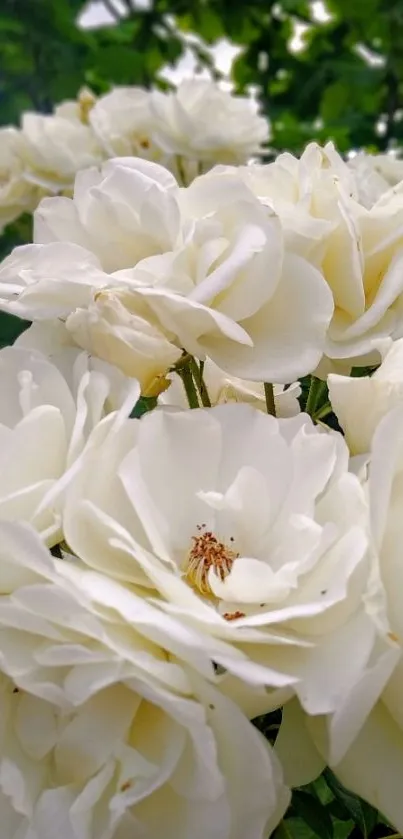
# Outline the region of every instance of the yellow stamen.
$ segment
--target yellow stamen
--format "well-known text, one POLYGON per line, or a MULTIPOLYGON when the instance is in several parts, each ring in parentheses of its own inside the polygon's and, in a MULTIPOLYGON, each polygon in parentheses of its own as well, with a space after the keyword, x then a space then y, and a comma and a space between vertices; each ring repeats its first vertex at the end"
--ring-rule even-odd
POLYGON ((236 611, 232 613, 226 612, 223 615, 223 616, 225 620, 230 621, 236 620, 236 619, 245 617, 245 613, 244 613, 240 611, 236 611))
POLYGON ((189 552, 185 576, 188 582, 200 593, 210 597, 213 593, 209 581, 208 576, 210 568, 214 568, 215 572, 223 582, 230 571, 236 558, 240 555, 218 540, 209 530, 200 535, 192 537, 193 546, 189 552))

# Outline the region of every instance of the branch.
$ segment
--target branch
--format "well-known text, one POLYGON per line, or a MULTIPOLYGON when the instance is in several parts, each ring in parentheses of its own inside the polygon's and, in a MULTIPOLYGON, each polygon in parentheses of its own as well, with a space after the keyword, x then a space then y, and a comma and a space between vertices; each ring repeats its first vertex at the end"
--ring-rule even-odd
POLYGON ((118 11, 111 0, 102 0, 103 4, 105 8, 117 23, 121 23, 121 17, 118 11))

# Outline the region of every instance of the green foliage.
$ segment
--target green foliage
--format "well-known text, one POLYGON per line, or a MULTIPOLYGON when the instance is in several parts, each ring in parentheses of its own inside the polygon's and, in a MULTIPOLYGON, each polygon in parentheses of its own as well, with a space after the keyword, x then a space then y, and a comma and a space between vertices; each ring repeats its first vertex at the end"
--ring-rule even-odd
MULTIPOLYGON (((115 12, 116 24, 85 32, 76 26, 76 18, 85 5, 81 0, 3 0, 0 11, 0 124, 18 123, 21 110, 50 111, 55 103, 66 98, 73 98, 84 82, 100 94, 112 84, 156 84, 156 75, 165 64, 175 62, 184 52, 187 33, 197 33, 203 41, 192 46, 199 66, 211 65, 211 59, 203 44, 212 44, 225 36, 243 49, 233 67, 233 78, 239 93, 252 84, 272 122, 271 156, 276 150, 290 149, 297 152, 311 139, 334 139, 342 151, 352 147, 383 148, 402 143, 403 121, 400 107, 403 100, 403 4, 398 0, 327 0, 328 21, 315 21, 311 3, 305 0, 196 0, 191 5, 183 0, 155 0, 149 9, 136 9, 135 0, 125 0, 125 17, 115 12), (289 48, 297 24, 306 25, 303 49, 296 52, 289 48), (377 128, 380 116, 383 122, 382 137, 377 128), (372 55, 372 64, 365 57, 372 55)), ((114 9, 111 0, 103 0, 105 7, 114 9)))
POLYGON ((294 791, 291 804, 283 821, 273 835, 273 839, 386 839, 395 835, 393 829, 388 825, 377 811, 359 798, 348 792, 339 782, 331 771, 327 769, 315 782, 294 791))

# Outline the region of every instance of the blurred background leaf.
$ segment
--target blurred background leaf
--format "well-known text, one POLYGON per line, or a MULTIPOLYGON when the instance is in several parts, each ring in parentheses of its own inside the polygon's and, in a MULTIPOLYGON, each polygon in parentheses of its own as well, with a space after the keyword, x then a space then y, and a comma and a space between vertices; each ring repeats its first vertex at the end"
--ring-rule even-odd
POLYGON ((233 65, 232 78, 238 93, 251 88, 272 120, 272 151, 285 148, 298 153, 308 140, 333 138, 342 152, 351 148, 386 149, 403 141, 403 3, 399 0, 263 0, 194 0, 190 3, 178 0, 96 0, 96 6, 109 15, 109 22, 92 29, 79 27, 77 21, 89 5, 78 0, 2 0, 0 11, 0 124, 18 123, 21 111, 32 109, 48 113, 60 99, 74 98, 81 84, 89 84, 98 93, 107 90, 111 84, 167 85, 158 75, 165 66, 176 62, 189 50, 193 53, 197 69, 209 68, 217 76, 208 47, 225 38, 241 49, 233 65))

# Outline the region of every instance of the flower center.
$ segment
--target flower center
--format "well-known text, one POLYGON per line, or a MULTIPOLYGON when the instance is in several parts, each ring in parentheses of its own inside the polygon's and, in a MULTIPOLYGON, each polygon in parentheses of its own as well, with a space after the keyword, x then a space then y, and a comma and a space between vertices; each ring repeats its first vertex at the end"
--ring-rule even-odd
MULTIPOLYGON (((208 573, 210 568, 214 568, 215 572, 222 581, 226 578, 239 554, 218 540, 211 531, 206 531, 192 538, 193 545, 188 555, 185 576, 186 580, 201 594, 209 596, 213 595, 208 578, 208 573)), ((198 529, 202 530, 203 525, 198 525, 198 529)))

